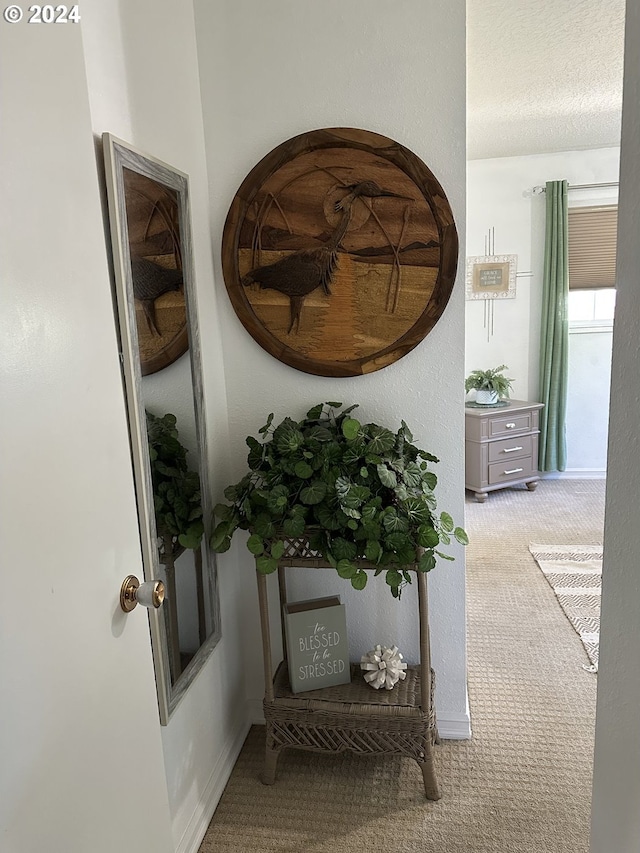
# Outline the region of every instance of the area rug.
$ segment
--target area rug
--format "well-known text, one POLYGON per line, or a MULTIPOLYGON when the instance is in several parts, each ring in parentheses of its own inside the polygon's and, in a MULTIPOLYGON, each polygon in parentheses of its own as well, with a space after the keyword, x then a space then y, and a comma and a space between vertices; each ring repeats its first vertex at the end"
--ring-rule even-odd
POLYGON ((580 638, 590 661, 590 665, 582 665, 590 672, 597 672, 598 666, 602 564, 602 546, 553 546, 530 544, 529 549, 555 594, 565 614, 580 638))

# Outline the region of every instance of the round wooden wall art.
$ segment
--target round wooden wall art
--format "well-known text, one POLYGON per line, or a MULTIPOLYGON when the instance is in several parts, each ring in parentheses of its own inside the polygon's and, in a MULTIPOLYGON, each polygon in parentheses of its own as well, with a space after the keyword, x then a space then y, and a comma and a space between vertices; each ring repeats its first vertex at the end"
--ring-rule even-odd
POLYGON ((145 175, 123 167, 124 202, 126 211, 133 294, 135 299, 137 332, 141 372, 143 376, 155 373, 170 365, 186 352, 189 346, 189 337, 182 267, 182 246, 179 216, 180 207, 176 191, 145 175))
POLYGON ((430 170, 416 155, 393 140, 364 130, 335 128, 314 131, 293 138, 274 149, 250 171, 234 198, 224 227, 222 255, 225 284, 238 317, 255 340, 274 357, 298 370, 325 376, 355 376, 379 370, 407 354, 429 333, 445 309, 455 279, 458 251, 457 235, 451 209, 444 192, 430 170))

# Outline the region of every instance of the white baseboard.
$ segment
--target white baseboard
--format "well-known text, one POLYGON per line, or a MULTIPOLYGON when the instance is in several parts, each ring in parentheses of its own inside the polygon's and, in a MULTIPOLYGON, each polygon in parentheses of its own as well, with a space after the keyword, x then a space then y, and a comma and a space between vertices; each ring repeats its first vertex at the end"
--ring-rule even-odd
POLYGON ((540 472, 541 479, 593 479, 602 480, 606 479, 606 469, 588 469, 576 468, 574 469, 568 469, 563 472, 540 472))
POLYGON ((228 740, 214 768, 196 808, 176 849, 176 853, 197 853, 243 745, 249 730, 251 723, 246 714, 234 736, 228 740))
POLYGON ((464 714, 456 714, 445 717, 438 716, 437 722, 439 735, 442 739, 465 740, 472 738, 471 722, 468 690, 466 690, 466 706, 464 714))
POLYGON ((437 722, 439 735, 441 739, 464 740, 472 739, 471 721, 469 715, 465 714, 449 718, 444 718, 438 717, 437 722))

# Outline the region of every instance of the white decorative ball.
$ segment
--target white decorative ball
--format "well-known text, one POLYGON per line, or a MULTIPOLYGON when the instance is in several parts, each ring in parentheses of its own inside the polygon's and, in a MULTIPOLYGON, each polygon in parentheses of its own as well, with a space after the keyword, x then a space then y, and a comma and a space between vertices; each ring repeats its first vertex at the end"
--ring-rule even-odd
POLYGON ((398 650, 397 646, 388 647, 379 645, 361 657, 361 668, 364 672, 364 679, 375 689, 383 688, 390 690, 400 681, 406 678, 407 664, 403 662, 403 656, 398 650))

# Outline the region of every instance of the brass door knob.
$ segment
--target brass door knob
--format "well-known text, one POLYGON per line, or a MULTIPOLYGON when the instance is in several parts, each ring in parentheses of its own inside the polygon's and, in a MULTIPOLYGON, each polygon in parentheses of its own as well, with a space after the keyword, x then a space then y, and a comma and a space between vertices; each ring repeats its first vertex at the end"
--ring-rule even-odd
POLYGON ((120 603, 121 609, 125 612, 130 612, 139 604, 149 608, 159 608, 163 603, 165 596, 165 584, 160 580, 156 580, 145 582, 141 584, 137 577, 130 575, 125 578, 122 584, 120 594, 120 603))

